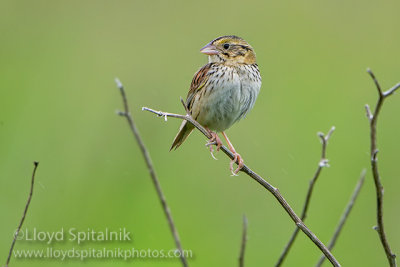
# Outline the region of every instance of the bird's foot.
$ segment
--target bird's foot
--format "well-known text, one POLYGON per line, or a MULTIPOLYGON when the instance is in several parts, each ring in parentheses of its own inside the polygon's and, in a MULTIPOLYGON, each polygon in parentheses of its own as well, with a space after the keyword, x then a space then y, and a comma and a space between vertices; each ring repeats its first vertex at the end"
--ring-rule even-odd
POLYGON ((213 159, 217 160, 217 159, 214 155, 214 150, 213 145, 216 145, 216 150, 219 151, 221 146, 223 145, 221 140, 218 136, 217 133, 211 131, 207 129, 209 132, 211 136, 208 143, 206 143, 206 146, 208 146, 210 150, 211 155, 213 158, 213 159))
POLYGON ((244 164, 244 162, 242 158, 239 153, 236 152, 232 144, 227 136, 225 132, 222 132, 223 135, 228 144, 229 148, 229 149, 232 153, 234 157, 231 161, 230 164, 230 169, 232 173, 233 176, 237 176, 238 172, 243 168, 244 164), (237 169, 235 171, 232 164, 237 163, 238 165, 237 169))
POLYGON ((232 161, 231 159, 230 165, 230 169, 232 173, 233 176, 238 176, 238 172, 243 168, 244 164, 243 158, 242 158, 240 154, 233 150, 234 151, 230 151, 234 154, 234 157, 232 161), (238 166, 234 171, 233 164, 235 163, 239 164, 238 165, 238 166))

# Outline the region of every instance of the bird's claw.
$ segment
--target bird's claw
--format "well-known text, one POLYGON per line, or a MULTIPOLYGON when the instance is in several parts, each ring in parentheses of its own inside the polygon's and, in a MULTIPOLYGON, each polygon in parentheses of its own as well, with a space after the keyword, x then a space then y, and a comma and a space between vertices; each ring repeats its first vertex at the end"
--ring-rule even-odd
POLYGON ((217 134, 211 131, 209 131, 211 136, 208 143, 206 143, 206 146, 208 146, 210 150, 211 155, 213 159, 217 160, 217 159, 214 155, 214 150, 213 145, 216 145, 216 150, 219 151, 221 146, 223 145, 221 140, 220 139, 217 134))
POLYGON ((214 160, 219 160, 215 157, 214 153, 214 150, 213 145, 215 145, 215 142, 211 143, 207 143, 206 146, 208 146, 210 150, 210 153, 212 157, 214 160))
POLYGON ((244 162, 242 158, 239 153, 233 152, 234 156, 230 163, 230 170, 232 174, 232 176, 238 176, 238 172, 243 168, 244 164, 244 162), (238 166, 234 171, 233 164, 237 162, 238 166))

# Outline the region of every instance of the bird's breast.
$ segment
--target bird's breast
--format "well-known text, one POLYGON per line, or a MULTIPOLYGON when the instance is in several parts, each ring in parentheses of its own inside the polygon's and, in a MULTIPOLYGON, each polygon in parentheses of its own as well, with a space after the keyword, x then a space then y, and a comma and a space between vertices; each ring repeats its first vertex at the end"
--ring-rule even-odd
POLYGON ((244 116, 253 106, 261 85, 261 78, 258 78, 251 73, 252 69, 245 65, 238 67, 231 67, 218 65, 210 70, 210 76, 206 84, 201 106, 199 106, 200 112, 197 118, 198 122, 212 130, 219 131, 223 131, 227 129, 235 122, 244 116))

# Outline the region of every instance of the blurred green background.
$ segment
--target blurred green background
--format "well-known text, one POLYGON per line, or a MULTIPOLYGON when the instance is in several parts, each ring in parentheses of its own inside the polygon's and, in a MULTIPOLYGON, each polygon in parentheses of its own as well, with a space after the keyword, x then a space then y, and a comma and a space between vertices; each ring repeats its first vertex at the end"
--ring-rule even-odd
MULTIPOLYGON (((50 246, 56 249, 101 248, 174 249, 174 243, 140 152, 123 118, 118 117, 114 111, 122 108, 121 98, 113 80, 118 76, 125 85, 133 115, 152 157, 185 248, 194 251, 189 266, 237 266, 243 214, 248 215, 249 235, 245 266, 273 266, 294 229, 293 223, 271 195, 245 175, 230 177, 227 158, 220 152, 214 162, 204 145, 206 139, 196 131, 178 151, 168 151, 181 122, 170 118, 167 122, 141 110, 142 105, 172 112, 183 112, 179 99, 186 96, 192 76, 208 59, 198 51, 202 46, 220 35, 233 34, 243 37, 255 48, 263 80, 263 86, 255 107, 248 117, 230 129, 228 134, 247 164, 279 189, 296 211, 300 213, 309 182, 318 164, 321 146, 316 135, 318 131, 327 132, 333 124, 337 128, 329 143, 328 152, 331 167, 324 170, 316 186, 306 223, 324 242, 328 241, 363 169, 368 170, 364 188, 333 252, 343 266, 387 266, 386 258, 375 231, 375 193, 369 166, 369 130, 364 108, 366 102, 374 106, 378 94, 365 68, 371 67, 385 89, 400 81, 399 1, 153 1, 26 1, 0 0, 0 208, 0 260, 5 262, 13 235, 25 205, 34 160, 40 161, 34 195, 23 229, 49 231, 72 228, 97 230, 126 228, 133 236, 133 242, 91 242, 78 246, 72 242, 60 242, 50 246)), ((398 162, 400 127, 400 95, 394 95, 385 104, 379 122, 379 161, 385 192, 385 217, 386 229, 393 252, 400 253, 399 207, 400 197, 398 193, 400 166, 398 162)), ((180 266, 179 260, 146 259, 125 261, 108 259, 68 260, 43 259, 25 260, 12 259, 11 266, 180 266)), ((286 262, 286 266, 313 266, 321 253, 301 232, 286 262)), ((48 248, 43 242, 19 241, 15 249, 48 248)))

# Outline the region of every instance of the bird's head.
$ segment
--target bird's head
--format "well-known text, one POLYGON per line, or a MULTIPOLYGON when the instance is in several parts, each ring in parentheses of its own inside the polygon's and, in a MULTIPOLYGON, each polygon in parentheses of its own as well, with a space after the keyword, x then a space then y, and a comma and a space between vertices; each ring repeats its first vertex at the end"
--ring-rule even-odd
POLYGON ((229 65, 240 64, 252 64, 256 63, 256 58, 255 53, 252 47, 243 39, 239 37, 235 36, 223 36, 217 38, 213 40, 201 49, 200 52, 205 54, 209 56, 209 62, 213 63, 217 62, 222 63, 229 65))

